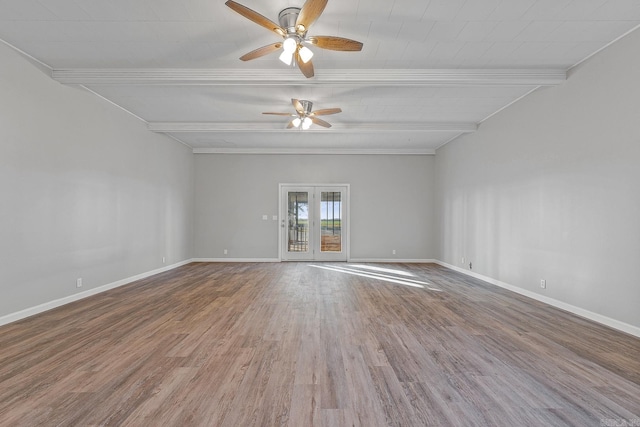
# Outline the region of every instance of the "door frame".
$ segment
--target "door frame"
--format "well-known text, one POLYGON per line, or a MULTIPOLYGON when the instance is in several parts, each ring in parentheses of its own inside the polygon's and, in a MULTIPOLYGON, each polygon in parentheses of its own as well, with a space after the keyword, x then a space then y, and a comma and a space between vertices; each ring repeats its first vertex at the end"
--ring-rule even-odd
MULTIPOLYGON (((283 191, 284 187, 321 187, 323 188, 340 187, 345 189, 345 205, 343 209, 343 216, 346 221, 346 226, 342 228, 344 248, 347 263, 351 259, 350 254, 350 224, 351 220, 350 197, 351 193, 350 188, 350 184, 338 183, 280 183, 278 189, 278 211, 279 215, 278 230, 278 257, 280 261, 290 261, 284 259, 283 246, 283 231, 282 224, 288 217, 288 213, 283 210, 283 191)), ((321 262, 321 260, 317 260, 313 262, 321 262)), ((301 260, 304 261, 313 261, 311 260, 301 260)))

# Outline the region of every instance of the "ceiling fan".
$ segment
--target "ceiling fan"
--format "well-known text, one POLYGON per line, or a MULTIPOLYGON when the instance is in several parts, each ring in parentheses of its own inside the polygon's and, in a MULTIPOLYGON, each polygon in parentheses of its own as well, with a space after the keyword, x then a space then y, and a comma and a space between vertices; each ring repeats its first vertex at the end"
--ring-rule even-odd
POLYGON ((295 109, 296 113, 265 112, 262 114, 271 115, 286 116, 295 117, 287 124, 287 129, 296 128, 304 130, 309 129, 312 123, 329 129, 332 125, 316 116, 336 114, 343 111, 339 108, 331 108, 312 111, 313 104, 311 101, 305 100, 292 99, 291 102, 295 109))
POLYGON ((305 44, 316 46, 320 48, 338 51, 360 51, 364 45, 360 42, 336 36, 317 36, 307 37, 307 32, 311 24, 315 22, 324 10, 328 0, 307 0, 301 8, 289 7, 282 10, 279 14, 279 24, 275 23, 257 12, 232 0, 228 0, 225 4, 237 13, 279 35, 284 38, 284 42, 279 42, 261 47, 244 55, 239 59, 246 61, 261 57, 282 48, 283 50, 280 56, 280 60, 290 66, 294 60, 304 75, 309 78, 314 76, 314 69, 311 60, 313 53, 305 44))

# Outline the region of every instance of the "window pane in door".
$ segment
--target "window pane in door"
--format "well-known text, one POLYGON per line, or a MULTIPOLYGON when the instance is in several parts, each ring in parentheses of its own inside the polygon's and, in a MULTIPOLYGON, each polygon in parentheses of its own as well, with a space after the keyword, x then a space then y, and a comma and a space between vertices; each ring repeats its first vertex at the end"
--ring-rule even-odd
POLYGON ((309 252, 309 196, 307 192, 288 192, 288 252, 309 252))
POLYGON ((320 214, 321 226, 321 252, 342 252, 342 213, 341 192, 321 192, 320 214))

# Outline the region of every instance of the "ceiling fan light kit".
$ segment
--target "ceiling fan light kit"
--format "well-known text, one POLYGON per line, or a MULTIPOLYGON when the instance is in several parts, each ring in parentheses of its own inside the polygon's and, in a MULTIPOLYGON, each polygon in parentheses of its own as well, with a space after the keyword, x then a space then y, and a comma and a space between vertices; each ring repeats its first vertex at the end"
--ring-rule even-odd
POLYGON ((287 65, 291 65, 294 57, 293 52, 288 52, 287 50, 283 50, 283 51, 279 57, 280 60, 287 65))
POLYGON ((308 63, 311 59, 313 57, 313 53, 310 49, 305 46, 301 46, 303 47, 300 47, 299 54, 301 59, 304 63, 308 63))
POLYGON ((298 43, 292 36, 288 36, 283 43, 283 51, 291 54, 292 56, 295 51, 297 47, 298 43))

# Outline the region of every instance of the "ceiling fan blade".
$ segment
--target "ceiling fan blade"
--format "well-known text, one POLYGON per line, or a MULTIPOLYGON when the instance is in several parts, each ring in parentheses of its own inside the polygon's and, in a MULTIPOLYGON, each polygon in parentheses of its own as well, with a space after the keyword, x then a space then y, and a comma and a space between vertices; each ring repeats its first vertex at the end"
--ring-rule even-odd
POLYGON ((309 117, 313 123, 326 128, 330 128, 331 126, 332 125, 325 121, 313 116, 309 116, 309 117))
POLYGON ((299 53, 300 52, 296 51, 295 56, 296 62, 301 71, 305 77, 309 78, 314 77, 314 69, 312 61, 310 60, 306 63, 304 63, 300 57, 299 53))
POLYGON ((317 19, 322 13, 326 6, 328 0, 307 0, 302 7, 299 15, 296 22, 296 31, 300 34, 306 33, 309 28, 317 19))
POLYGON ((363 43, 353 40, 340 37, 330 36, 313 36, 315 37, 310 37, 307 41, 316 46, 325 49, 339 51, 362 51, 363 43))
POLYGON ((264 56, 273 52, 283 47, 281 42, 277 42, 266 46, 261 47, 250 52, 240 57, 241 61, 247 61, 255 59, 264 56))
POLYGON ((290 121, 287 126, 286 129, 290 129, 294 127, 293 121, 290 121))
POLYGON ((230 8, 235 11, 241 15, 263 27, 280 35, 284 37, 287 33, 280 26, 267 18, 251 9, 236 2, 232 0, 228 0, 225 4, 230 8))
POLYGON ((339 108, 331 108, 327 109, 323 109, 314 111, 309 115, 312 116, 328 115, 340 113, 343 111, 339 108))
POLYGON ((304 115, 305 112, 303 107, 301 103, 300 103, 298 99, 291 99, 292 104, 299 115, 304 115))
POLYGON ((261 114, 268 115, 286 116, 296 116, 290 113, 274 112, 264 112, 261 114))

